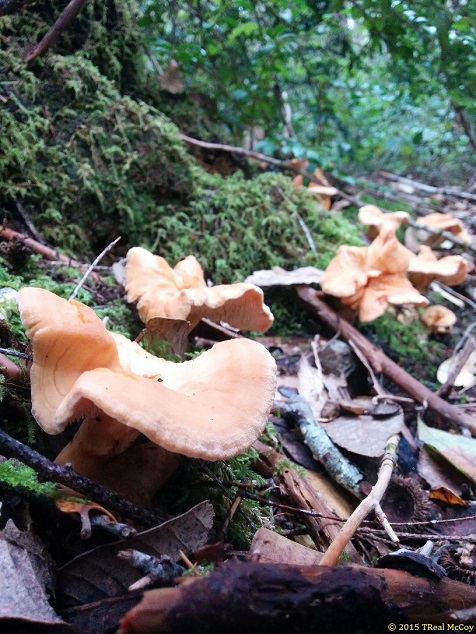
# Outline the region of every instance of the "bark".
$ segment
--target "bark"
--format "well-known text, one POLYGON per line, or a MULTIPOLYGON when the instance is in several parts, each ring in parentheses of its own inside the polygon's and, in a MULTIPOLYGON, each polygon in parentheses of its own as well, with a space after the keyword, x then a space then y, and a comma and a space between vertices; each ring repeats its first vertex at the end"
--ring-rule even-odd
POLYGON ((141 603, 128 613, 121 623, 120 634, 176 633, 189 631, 198 634, 225 632, 229 634, 258 632, 262 634, 317 632, 380 634, 393 629, 388 625, 407 623, 441 624, 446 623, 463 623, 476 606, 476 588, 455 581, 422 578, 400 570, 372 569, 356 566, 323 567, 319 566, 303 567, 288 565, 260 564, 230 561, 206 577, 180 587, 147 591, 141 603))

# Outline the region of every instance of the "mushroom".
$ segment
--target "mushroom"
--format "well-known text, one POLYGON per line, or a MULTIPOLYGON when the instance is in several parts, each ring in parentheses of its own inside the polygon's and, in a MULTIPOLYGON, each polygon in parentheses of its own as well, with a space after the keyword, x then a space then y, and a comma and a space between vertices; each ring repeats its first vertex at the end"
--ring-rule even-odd
POLYGON ((422 226, 422 230, 417 235, 420 241, 430 246, 434 246, 443 242, 444 238, 440 235, 434 234, 424 231, 425 226, 438 231, 445 231, 452 234, 469 245, 471 242, 471 237, 463 226, 461 222, 450 214, 434 213, 423 216, 417 220, 417 224, 422 226))
POLYGON ((409 214, 403 211, 400 211, 385 213, 377 206, 371 204, 362 206, 359 210, 358 218, 361 223, 368 226, 368 234, 371 239, 373 239, 378 235, 383 225, 388 226, 395 231, 404 223, 409 222, 409 214))
POLYGON ((452 256, 448 256, 438 259, 429 246, 422 245, 418 256, 410 252, 410 260, 408 270, 410 282, 421 292, 424 292, 433 280, 441 282, 449 286, 457 285, 463 282, 470 267, 470 263, 458 255, 452 256))
POLYGON ((128 302, 137 302, 140 319, 146 323, 151 319, 156 317, 185 320, 189 322, 189 331, 193 329, 204 316, 217 321, 223 321, 239 329, 263 332, 271 326, 274 318, 269 309, 263 302, 263 291, 252 284, 242 283, 207 287, 202 269, 195 257, 189 256, 171 268, 163 257, 154 255, 142 247, 134 247, 127 253, 126 272, 126 288, 128 302))
POLYGON ((449 334, 457 320, 456 315, 449 309, 442 305, 437 304, 426 308, 421 314, 420 319, 429 334, 449 334))
POLYGON ((409 304, 424 306, 428 304, 426 298, 419 294, 406 277, 410 255, 407 249, 397 241, 394 230, 387 226, 382 226, 380 233, 368 247, 340 246, 321 279, 321 288, 325 293, 339 298, 342 303, 358 311, 360 322, 371 321, 382 315, 389 303, 394 305, 409 304))
POLYGON ((274 359, 261 344, 242 338, 219 343, 195 359, 181 363, 175 363, 155 357, 124 337, 109 333, 93 310, 76 301, 69 302, 46 290, 29 287, 19 291, 18 300, 21 317, 32 343, 33 363, 31 370, 32 412, 40 426, 49 434, 60 433, 70 422, 83 419, 81 427, 70 443, 61 452, 56 459, 59 464, 70 462, 82 475, 99 474, 103 463, 126 450, 141 433, 161 447, 171 452, 212 460, 229 458, 247 449, 263 429, 274 397, 276 372, 274 359))

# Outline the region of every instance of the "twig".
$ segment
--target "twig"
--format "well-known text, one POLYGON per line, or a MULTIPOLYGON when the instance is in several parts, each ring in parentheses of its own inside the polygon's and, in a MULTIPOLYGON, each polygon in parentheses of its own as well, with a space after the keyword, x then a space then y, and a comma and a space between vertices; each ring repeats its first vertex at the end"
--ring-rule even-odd
MULTIPOLYGON (((371 512, 380 507, 380 502, 386 491, 392 475, 397 458, 397 453, 399 441, 399 434, 394 434, 388 440, 384 457, 383 457, 376 483, 369 494, 359 505, 354 511, 335 539, 321 559, 320 565, 332 566, 336 564, 341 554, 344 550, 347 544, 360 526, 365 517, 371 512)), ((393 539, 392 535, 389 536, 393 539)))
POLYGON ((158 525, 163 521, 153 513, 130 502, 120 495, 104 488, 87 478, 66 467, 62 467, 52 462, 37 452, 11 437, 0 429, 0 449, 5 455, 15 458, 33 468, 41 478, 47 481, 57 482, 73 489, 105 507, 133 520, 146 527, 153 527, 158 525))
MULTIPOLYGON (((223 144, 210 143, 195 139, 184 134, 180 133, 180 138, 190 144, 209 149, 213 149, 241 154, 245 155, 252 159, 268 163, 303 176, 310 181, 319 185, 325 184, 320 179, 313 174, 286 161, 279 160, 269 156, 252 150, 248 150, 242 147, 223 144)), ((336 188, 337 194, 352 204, 360 206, 366 203, 348 194, 342 190, 336 188)))
POLYGON ((310 449, 313 455, 324 467, 334 480, 354 495, 361 499, 362 495, 361 485, 364 477, 360 472, 340 451, 333 443, 323 428, 316 420, 310 407, 302 397, 293 397, 287 402, 280 402, 275 404, 275 408, 282 415, 294 419, 303 434, 303 439, 310 449))
POLYGON ((87 1, 88 0, 71 0, 69 3, 61 13, 58 18, 50 29, 32 51, 26 53, 23 60, 28 64, 41 55, 50 47, 59 36, 70 24, 77 15, 87 1))
POLYGON ((452 390, 455 381, 469 357, 475 349, 475 342, 474 337, 470 336, 466 340, 463 347, 456 354, 452 359, 453 362, 451 366, 447 377, 444 383, 437 392, 438 395, 443 398, 447 398, 452 390))
POLYGON ((46 244, 45 241, 34 225, 26 211, 21 203, 17 201, 16 204, 17 209, 22 218, 23 221, 32 235, 34 239, 38 242, 42 244, 46 244))
POLYGON ((118 237, 112 242, 98 255, 85 272, 70 296, 68 301, 72 301, 76 296, 79 291, 84 284, 86 280, 100 260, 104 257, 104 255, 112 249, 122 237, 118 237))
POLYGON ((437 413, 448 421, 467 428, 476 436, 476 417, 468 414, 457 407, 445 401, 409 374, 372 343, 360 332, 335 312, 323 300, 323 294, 305 286, 296 287, 299 296, 306 306, 319 316, 321 320, 336 331, 340 331, 342 337, 348 341, 352 340, 365 355, 376 372, 381 372, 401 387, 419 403, 426 403, 428 408, 437 413))
POLYGON ((29 360, 31 361, 33 358, 32 354, 23 353, 13 349, 7 348, 0 348, 0 353, 6 354, 7 355, 16 357, 29 360))

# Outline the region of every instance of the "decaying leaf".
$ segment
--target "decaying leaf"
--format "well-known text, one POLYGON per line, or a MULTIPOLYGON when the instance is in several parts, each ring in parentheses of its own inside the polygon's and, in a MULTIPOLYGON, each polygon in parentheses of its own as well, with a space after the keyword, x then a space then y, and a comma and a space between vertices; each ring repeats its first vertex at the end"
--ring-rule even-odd
POLYGON ((3 632, 2 620, 9 619, 9 627, 15 627, 9 631, 24 631, 28 627, 33 628, 34 624, 48 626, 55 627, 64 623, 48 603, 47 588, 52 588, 53 584, 47 560, 43 556, 42 549, 38 538, 31 533, 19 531, 10 519, 4 530, 0 532, 0 628, 3 632))
POLYGON ((457 469, 469 478, 476 483, 476 439, 466 437, 461 435, 449 433, 441 430, 428 427, 423 421, 418 420, 418 437, 427 446, 437 452, 457 469))
POLYGON ((260 528, 255 534, 251 546, 250 553, 254 560, 263 563, 293 563, 297 565, 318 565, 323 554, 297 543, 273 531, 266 528, 260 528))
MULTIPOLYGON (((453 382, 454 386, 468 389, 476 384, 476 352, 470 353, 470 355, 457 376, 453 382)), ((458 356, 455 354, 440 365, 437 372, 437 379, 441 384, 445 383, 452 369, 453 365, 458 362, 458 356)))
POLYGON ((448 505, 457 506, 466 506, 466 502, 465 502, 458 496, 452 491, 444 487, 438 487, 437 489, 433 489, 429 494, 429 499, 435 501, 442 502, 448 505))
POLYGON ((180 550, 188 554, 204 545, 208 540, 214 517, 213 508, 209 502, 202 502, 184 514, 131 538, 96 548, 74 559, 59 571, 58 586, 60 591, 80 603, 86 603, 108 597, 117 596, 127 591, 128 587, 142 576, 140 572, 125 562, 117 558, 117 553, 128 548, 133 548, 142 552, 159 557, 166 554, 173 561, 178 560, 180 550))
POLYGON ((275 286, 286 286, 304 284, 319 284, 324 271, 311 266, 307 266, 290 271, 287 271, 280 267, 274 267, 269 270, 263 270, 255 271, 253 274, 246 278, 245 282, 263 288, 275 286))
MULTIPOLYGON (((379 457, 383 455, 389 437, 401 431, 403 423, 403 413, 399 406, 395 412, 395 406, 391 405, 394 412, 387 416, 379 414, 377 419, 376 415, 362 414, 356 416, 346 415, 339 416, 332 421, 323 425, 325 430, 335 444, 357 454, 369 457, 379 457)), ((361 406, 365 403, 362 397, 359 401, 361 406)), ((372 411, 371 398, 368 411, 372 411)))

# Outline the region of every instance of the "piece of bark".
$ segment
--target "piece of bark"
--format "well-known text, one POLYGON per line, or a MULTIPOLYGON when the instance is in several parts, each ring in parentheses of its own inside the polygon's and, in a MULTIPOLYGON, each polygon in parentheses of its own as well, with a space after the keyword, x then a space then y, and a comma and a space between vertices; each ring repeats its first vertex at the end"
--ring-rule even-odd
POLYGON ((229 561, 207 577, 176 588, 147 591, 141 603, 127 614, 123 620, 118 634, 176 634, 187 631, 202 634, 214 632, 241 633, 245 631, 263 634, 317 632, 347 633, 353 631, 380 634, 391 629, 390 624, 410 623, 414 622, 427 624, 464 623, 465 614, 471 613, 476 607, 476 588, 449 579, 431 580, 398 570, 370 569, 358 566, 340 566, 331 568, 319 566, 306 567, 247 563, 229 561))
POLYGON ((448 403, 409 374, 372 343, 354 327, 336 313, 323 299, 324 294, 303 286, 297 288, 298 295, 306 307, 316 314, 325 323, 332 328, 348 341, 353 343, 365 356, 374 370, 384 374, 408 393, 419 403, 426 403, 427 407, 449 422, 463 426, 470 430, 472 434, 476 436, 476 417, 469 414, 455 406, 448 403))

